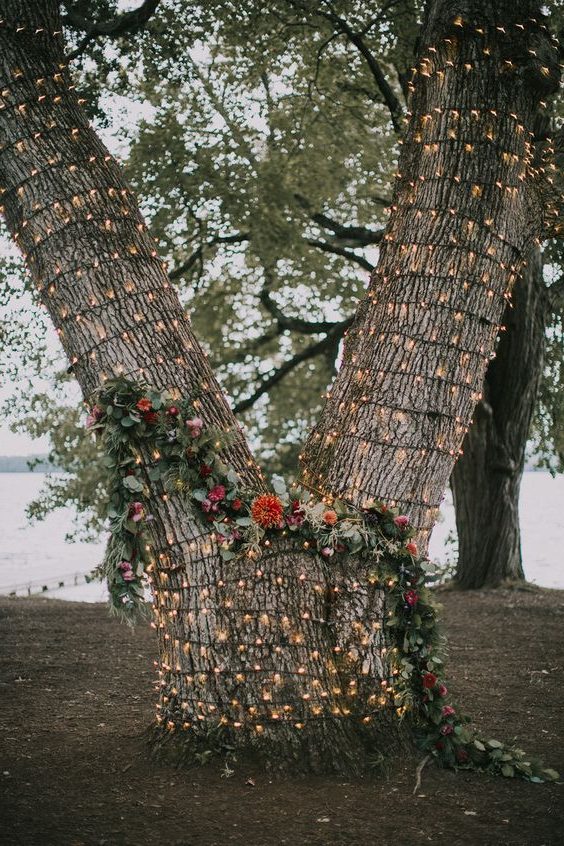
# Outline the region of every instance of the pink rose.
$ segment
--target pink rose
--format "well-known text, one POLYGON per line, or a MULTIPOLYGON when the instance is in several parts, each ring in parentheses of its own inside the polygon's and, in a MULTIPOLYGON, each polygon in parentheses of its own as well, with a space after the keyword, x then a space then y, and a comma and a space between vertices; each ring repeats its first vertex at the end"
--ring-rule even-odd
POLYGON ((86 421, 86 427, 87 429, 91 428, 97 424, 103 416, 104 412, 102 408, 97 405, 94 405, 87 416, 86 421))
POLYGON ((446 736, 451 734, 455 731, 453 725, 449 724, 445 724, 441 727, 440 731, 442 735, 446 736))
POLYGON ((213 504, 210 499, 206 498, 201 503, 201 507, 203 511, 207 513, 211 511, 213 506, 213 504))
POLYGON ((405 515, 400 515, 394 518, 394 523, 399 529, 404 529, 408 526, 409 522, 409 518, 405 515))
POLYGON ((196 417, 186 421, 186 425, 190 432, 190 434, 194 439, 200 436, 202 431, 203 425, 203 421, 200 417, 196 417))
POLYGON ((455 710, 452 706, 448 705, 443 706, 443 707, 441 712, 443 717, 453 716, 455 714, 455 710))
POLYGON ((211 489, 208 494, 207 498, 213 502, 218 502, 222 501, 225 497, 226 493, 226 488, 222 485, 218 484, 211 489))
POLYGON ((129 515, 130 519, 134 522, 139 522, 144 518, 145 514, 145 510, 143 504, 139 502, 133 502, 129 507, 129 515))
POLYGON ((448 693, 448 689, 444 684, 440 684, 438 688, 438 692, 441 697, 445 697, 448 693))
POLYGON ((323 547, 321 550, 321 554, 326 557, 330 557, 334 554, 334 550, 330 547, 323 547))

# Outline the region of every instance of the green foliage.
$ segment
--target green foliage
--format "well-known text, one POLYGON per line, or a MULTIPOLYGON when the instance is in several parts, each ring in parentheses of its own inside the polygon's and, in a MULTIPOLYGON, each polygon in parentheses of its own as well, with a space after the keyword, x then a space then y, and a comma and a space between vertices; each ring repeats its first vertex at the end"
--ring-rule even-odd
POLYGON ((110 473, 108 512, 112 535, 98 575, 107 578, 112 609, 131 622, 136 612, 144 609, 143 578, 145 571, 153 578, 155 569, 147 527, 151 520, 151 503, 156 496, 176 492, 207 526, 225 562, 244 556, 258 561, 277 535, 293 534, 297 547, 326 558, 357 555, 365 561, 367 582, 385 594, 385 620, 389 635, 389 676, 367 701, 376 715, 379 708, 392 707, 398 719, 410 715, 419 744, 443 766, 473 768, 537 782, 558 779, 558 774, 526 756, 521 750, 494 740, 481 740, 449 701, 449 691, 440 678, 442 670, 441 639, 437 611, 429 586, 433 581, 431 562, 419 556, 408 518, 376 500, 360 511, 337 499, 330 505, 295 487, 291 500, 281 479, 275 483, 276 495, 242 489, 237 473, 221 459, 230 436, 207 425, 197 414, 197 398, 178 402, 146 385, 121 379, 106 383, 89 415, 90 429, 101 434, 105 450, 104 464, 110 473))

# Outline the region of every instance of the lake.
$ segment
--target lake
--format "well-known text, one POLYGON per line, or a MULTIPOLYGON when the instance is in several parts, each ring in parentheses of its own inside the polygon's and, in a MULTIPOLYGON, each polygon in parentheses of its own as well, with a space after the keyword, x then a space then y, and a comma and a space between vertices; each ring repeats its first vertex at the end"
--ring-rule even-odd
MULTIPOLYGON (((40 473, 0 473, 0 505, 3 527, 0 555, 0 595, 16 591, 17 595, 41 592, 43 586, 48 588, 44 595, 66 600, 97 602, 106 599, 105 587, 100 583, 86 584, 84 576, 101 560, 104 544, 66 543, 64 539, 72 524, 72 512, 68 509, 57 511, 42 522, 32 526, 26 523, 25 506, 38 492, 45 476, 40 473)), ((545 472, 527 472, 524 476, 520 502, 522 530, 522 541, 525 571, 528 580, 544 587, 564 588, 564 476, 553 478, 545 472)), ((454 529, 454 512, 449 494, 442 509, 442 518, 433 533, 430 549, 431 558, 443 561, 449 556, 444 543, 450 531, 454 529)))

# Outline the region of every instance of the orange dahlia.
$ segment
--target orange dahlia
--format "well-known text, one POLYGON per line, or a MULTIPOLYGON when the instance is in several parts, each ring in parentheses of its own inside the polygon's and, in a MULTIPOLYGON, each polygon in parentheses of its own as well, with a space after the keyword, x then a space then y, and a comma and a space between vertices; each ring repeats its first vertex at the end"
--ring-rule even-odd
POLYGON ((251 508, 252 519, 263 528, 273 528, 278 527, 282 524, 283 510, 283 505, 281 501, 277 496, 270 494, 259 495, 252 503, 251 508))

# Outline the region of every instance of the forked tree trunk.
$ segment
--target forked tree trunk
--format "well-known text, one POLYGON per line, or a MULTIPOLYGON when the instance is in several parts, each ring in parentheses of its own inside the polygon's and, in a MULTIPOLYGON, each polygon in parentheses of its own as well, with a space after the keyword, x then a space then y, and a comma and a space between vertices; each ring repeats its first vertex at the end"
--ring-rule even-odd
POLYGON ((422 52, 415 68, 411 115, 401 154, 390 220, 369 291, 346 338, 342 368, 330 392, 320 420, 308 440, 302 457, 304 482, 314 489, 361 505, 371 496, 399 506, 410 515, 424 545, 435 521, 444 491, 482 389, 483 380, 510 292, 518 282, 524 260, 542 231, 542 209, 531 169, 533 163, 532 130, 540 99, 555 87, 556 58, 534 2, 445 2, 428 5, 422 52))
POLYGON ((473 422, 463 443, 463 454, 455 466, 451 479, 455 509, 459 548, 456 581, 464 589, 498 586, 507 581, 516 582, 524 580, 519 525, 519 495, 525 459, 526 446, 543 366, 547 306, 540 251, 536 249, 514 293, 513 309, 508 309, 504 321, 507 330, 501 334, 496 357, 487 370, 483 398, 476 408, 473 422))
MULTIPOLYGON (((452 6, 444 1, 432 3, 423 40, 425 46, 385 250, 369 294, 347 343, 345 365, 305 457, 308 482, 360 504, 370 494, 405 503, 422 529, 428 528, 473 407, 504 304, 504 294, 517 274, 524 251, 538 232, 540 216, 526 170, 529 130, 537 106, 537 64, 525 50, 529 43, 544 45, 547 36, 532 23, 504 37, 492 25, 527 20, 532 4, 468 2, 485 34, 447 24, 452 6), (482 104, 491 91, 499 113, 495 118, 482 104), (513 49, 518 74, 504 64, 513 49), (481 197, 467 198, 473 184, 480 186, 481 197)), ((362 560, 332 565, 293 547, 284 538, 258 565, 247 559, 222 564, 213 542, 177 497, 154 499, 151 542, 156 623, 159 633, 160 721, 172 730, 185 726, 208 742, 219 721, 228 727, 232 745, 255 745, 279 763, 350 772, 364 767, 366 748, 397 748, 401 735, 382 699, 388 676, 382 595, 367 583, 362 560)), ((0 39, 0 176, 6 220, 25 257, 86 397, 108 376, 123 373, 188 395, 203 385, 202 418, 228 428, 235 423, 185 318, 118 167, 87 124, 64 66, 57 3, 4 0, 0 39)), ((242 436, 226 455, 249 487, 262 484, 242 436)))
MULTIPOLYGON (((201 393, 199 412, 206 423, 237 430, 237 425, 178 301, 120 169, 88 124, 64 62, 60 21, 56 0, 33 3, 11 0, 4 2, 0 31, 0 179, 2 210, 56 328, 85 398, 91 399, 104 380, 120 374, 186 396, 201 393)), ((189 514, 178 496, 154 497, 151 508, 152 591, 159 642, 159 722, 171 730, 186 727, 212 745, 211 730, 221 721, 232 731, 231 744, 259 743, 269 748, 269 759, 319 770, 353 771, 364 766, 358 723, 369 713, 381 710, 379 681, 388 679, 383 650, 381 599, 362 586, 354 593, 357 606, 370 603, 366 632, 352 629, 344 619, 341 634, 334 631, 339 612, 330 608, 331 587, 335 579, 322 560, 290 545, 278 545, 259 564, 248 559, 225 565, 208 530, 189 514), (344 719, 360 699, 360 684, 352 691, 342 669, 342 658, 356 638, 370 643, 369 663, 374 683, 362 703, 358 721, 344 719)), ((223 456, 237 470, 244 486, 260 490, 264 485, 242 434, 223 456)), ((379 747, 397 742, 398 732, 387 726, 379 747)), ((341 588, 355 580, 352 571, 343 578, 341 588)), ((380 719, 372 734, 381 734, 386 721, 380 719)))

